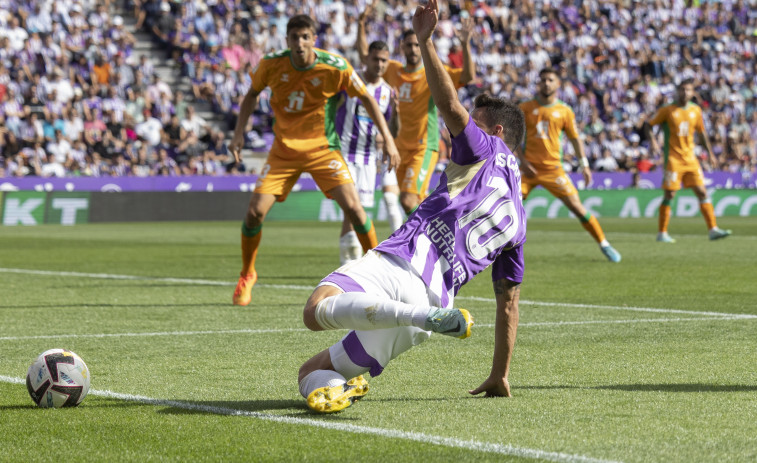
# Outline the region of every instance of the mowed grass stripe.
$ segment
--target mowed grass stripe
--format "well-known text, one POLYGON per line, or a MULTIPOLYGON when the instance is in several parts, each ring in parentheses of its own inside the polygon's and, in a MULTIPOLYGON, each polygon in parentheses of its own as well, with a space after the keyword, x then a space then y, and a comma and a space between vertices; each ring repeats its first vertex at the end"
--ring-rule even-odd
MULTIPOLYGON (((506 445, 438 436, 421 433, 374 427, 354 425, 336 422, 292 417, 223 407, 212 406, 195 403, 158 399, 144 396, 127 394, 104 390, 90 389, 88 395, 158 406, 172 407, 192 411, 196 411, 221 415, 247 417, 284 424, 309 426, 344 432, 373 435, 386 438, 408 440, 422 443, 454 448, 526 458, 536 459, 561 463, 616 463, 616 461, 599 459, 586 456, 506 445)), ((0 381, 15 384, 25 384, 25 379, 0 375, 0 381)))
MULTIPOLYGON (((0 273, 7 273, 75 277, 143 281, 156 281, 160 282, 220 286, 236 286, 235 282, 194 279, 159 277, 95 273, 90 273, 10 268, 0 268, 0 273)), ((521 300, 520 304, 531 305, 612 310, 681 314, 716 317, 725 317, 749 319, 757 318, 757 315, 724 313, 720 312, 689 311, 676 309, 605 305, 521 300)), ((256 287, 263 288, 313 291, 313 286, 293 285, 285 285, 257 283, 256 287)), ((492 303, 497 301, 493 298, 488 298, 468 296, 462 296, 455 299, 492 303)))

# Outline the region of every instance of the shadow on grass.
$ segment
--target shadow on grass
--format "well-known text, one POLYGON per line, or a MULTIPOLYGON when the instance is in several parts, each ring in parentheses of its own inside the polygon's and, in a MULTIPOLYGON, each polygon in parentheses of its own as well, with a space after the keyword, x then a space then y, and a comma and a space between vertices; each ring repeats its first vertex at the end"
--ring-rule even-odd
POLYGON ((274 418, 295 418, 304 419, 316 417, 341 421, 348 420, 358 420, 359 418, 340 413, 330 414, 322 414, 314 412, 307 407, 304 400, 252 400, 248 401, 221 401, 199 402, 180 402, 187 406, 167 406, 157 412, 161 414, 181 415, 202 414, 227 415, 236 416, 245 414, 270 416, 274 418), (271 413, 277 410, 287 410, 289 413, 271 413))
POLYGON ((591 389, 617 390, 633 392, 637 391, 644 392, 648 392, 652 391, 657 392, 734 392, 757 391, 757 385, 726 385, 695 383, 674 383, 670 384, 637 384, 597 386, 591 389))
POLYGON ((0 412, 6 411, 19 410, 28 410, 40 408, 33 404, 29 404, 27 405, 10 405, 0 406, 0 412))
MULTIPOLYGON (((118 399, 106 398, 98 397, 96 401, 86 397, 83 403, 75 407, 66 407, 61 410, 86 409, 122 408, 130 407, 149 406, 150 404, 132 401, 126 401, 118 399)), ((8 405, 0 406, 0 414, 4 411, 23 410, 57 410, 54 408, 48 408, 38 407, 29 400, 28 404, 20 405, 22 404, 8 405)))
POLYGON ((514 389, 547 390, 574 389, 597 390, 612 390, 632 392, 738 392, 757 391, 757 385, 726 385, 695 383, 671 383, 667 384, 627 384, 592 386, 573 386, 563 385, 541 386, 514 386, 514 389))

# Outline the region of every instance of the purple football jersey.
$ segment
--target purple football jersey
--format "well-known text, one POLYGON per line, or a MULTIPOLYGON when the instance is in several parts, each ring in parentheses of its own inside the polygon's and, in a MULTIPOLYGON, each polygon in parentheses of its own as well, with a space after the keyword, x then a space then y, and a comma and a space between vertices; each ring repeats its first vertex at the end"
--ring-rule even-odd
POLYGON ((409 262, 445 307, 452 306, 454 298, 461 286, 493 263, 493 280, 505 278, 517 283, 522 281, 524 269, 522 246, 526 239, 526 217, 522 202, 520 172, 516 158, 500 138, 486 134, 470 119, 463 132, 453 138, 451 160, 440 179, 440 183, 433 193, 423 201, 403 226, 376 247, 377 251, 395 255, 409 262))
MULTIPOLYGON (((361 100, 356 97, 347 97, 345 92, 346 102, 338 108, 335 125, 340 139, 342 156, 349 162, 356 164, 376 164, 377 152, 375 144, 375 140, 378 130, 374 122, 369 116, 361 100)), ((380 110, 387 122, 391 119, 391 102, 394 91, 382 78, 378 83, 366 83, 366 88, 376 101, 380 110)))

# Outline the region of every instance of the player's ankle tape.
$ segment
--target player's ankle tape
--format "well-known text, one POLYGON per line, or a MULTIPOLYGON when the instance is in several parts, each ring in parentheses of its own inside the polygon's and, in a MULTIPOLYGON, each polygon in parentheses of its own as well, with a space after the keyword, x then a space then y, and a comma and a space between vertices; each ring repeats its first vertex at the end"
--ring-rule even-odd
POLYGON ((252 228, 248 228, 244 222, 242 224, 242 228, 241 230, 243 235, 249 237, 253 237, 259 233, 262 229, 262 224, 256 227, 252 228))
POLYGON ((372 222, 370 218, 371 217, 367 217, 366 223, 361 226, 354 226, 355 231, 360 234, 365 234, 369 232, 371 230, 372 226, 372 222))

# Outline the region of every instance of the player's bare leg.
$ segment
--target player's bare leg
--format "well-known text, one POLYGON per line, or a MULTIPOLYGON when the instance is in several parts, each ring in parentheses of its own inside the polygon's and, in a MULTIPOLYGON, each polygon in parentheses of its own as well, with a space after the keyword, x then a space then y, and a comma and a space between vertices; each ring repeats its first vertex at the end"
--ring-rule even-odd
POLYGON ((251 294, 252 288, 257 280, 257 273, 255 269, 255 262, 262 235, 262 226, 266 215, 273 205, 276 199, 275 195, 253 193, 251 196, 244 222, 243 221, 241 236, 242 268, 238 282, 233 295, 233 304, 238 305, 248 305, 251 301, 251 294))
POLYGON ((607 240, 599 223, 594 215, 588 212, 580 201, 578 194, 573 194, 560 198, 566 206, 579 220, 583 226, 600 246, 601 250, 608 260, 612 262, 620 262, 622 257, 618 251, 613 248, 607 240))
POLYGON ((370 218, 366 213, 362 206, 354 182, 347 184, 343 184, 331 189, 328 193, 339 205, 342 209, 346 218, 353 226, 364 252, 377 246, 378 242, 376 236, 375 228, 370 218))
POLYGON ((400 203, 406 215, 410 215, 418 206, 420 203, 420 196, 414 193, 405 192, 401 192, 400 197, 400 203))

